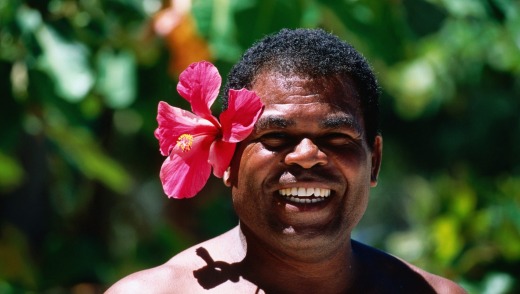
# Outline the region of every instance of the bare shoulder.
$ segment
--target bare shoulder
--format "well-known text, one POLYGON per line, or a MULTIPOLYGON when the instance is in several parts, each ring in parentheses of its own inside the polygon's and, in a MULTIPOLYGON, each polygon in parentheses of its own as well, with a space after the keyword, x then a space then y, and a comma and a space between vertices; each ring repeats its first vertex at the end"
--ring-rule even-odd
POLYGON ((116 293, 163 293, 172 292, 171 289, 177 288, 177 281, 183 277, 182 273, 172 265, 164 264, 157 267, 137 272, 123 278, 109 288, 106 292, 111 294, 116 293))
POLYGON ((181 252, 173 257, 165 263, 156 267, 140 271, 129 275, 123 278, 110 287, 106 292, 107 294, 124 293, 194 293, 193 289, 200 286, 196 276, 197 271, 205 267, 216 260, 225 260, 232 263, 234 258, 241 258, 239 249, 229 252, 230 244, 236 244, 234 239, 238 234, 236 228, 217 237, 193 246, 181 252))
POLYGON ((402 262, 407 265, 413 270, 421 276, 429 283, 436 293, 441 293, 466 294, 467 292, 460 286, 454 282, 450 280, 445 278, 425 271, 405 261, 402 262))
POLYGON ((156 267, 144 270, 128 275, 117 282, 107 290, 106 294, 125 293, 185 293, 185 290, 189 289, 193 279, 193 272, 199 265, 198 259, 194 258, 188 258, 191 256, 196 257, 196 255, 189 253, 194 249, 190 248, 173 257, 165 263, 156 267))

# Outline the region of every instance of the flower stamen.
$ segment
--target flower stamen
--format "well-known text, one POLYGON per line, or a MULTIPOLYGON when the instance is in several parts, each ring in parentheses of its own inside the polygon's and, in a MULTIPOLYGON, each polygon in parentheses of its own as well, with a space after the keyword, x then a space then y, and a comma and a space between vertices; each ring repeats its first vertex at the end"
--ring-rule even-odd
POLYGON ((178 138, 176 146, 182 148, 180 149, 184 152, 186 152, 190 150, 193 143, 193 136, 189 134, 183 134, 178 138))

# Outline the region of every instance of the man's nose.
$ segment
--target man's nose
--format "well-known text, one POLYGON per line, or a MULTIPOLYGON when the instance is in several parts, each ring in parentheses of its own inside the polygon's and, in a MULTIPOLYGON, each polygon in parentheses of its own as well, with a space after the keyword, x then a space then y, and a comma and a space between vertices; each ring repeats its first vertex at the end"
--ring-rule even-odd
POLYGON ((287 154, 285 158, 285 163, 289 165, 297 164, 306 169, 310 168, 316 165, 324 165, 328 162, 326 154, 322 151, 319 148, 313 141, 307 138, 303 138, 295 147, 294 150, 287 154))

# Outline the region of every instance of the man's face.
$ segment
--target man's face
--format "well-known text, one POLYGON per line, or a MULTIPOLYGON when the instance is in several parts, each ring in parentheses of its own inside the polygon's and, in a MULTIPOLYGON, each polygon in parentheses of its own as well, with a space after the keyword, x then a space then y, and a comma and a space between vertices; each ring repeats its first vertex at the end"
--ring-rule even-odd
POLYGON ((379 136, 372 152, 366 142, 362 114, 356 99, 357 92, 352 84, 336 77, 312 79, 293 75, 287 76, 265 71, 257 77, 252 88, 261 98, 265 108, 252 133, 247 139, 239 144, 230 169, 230 176, 226 183, 232 186, 233 203, 244 230, 267 243, 287 247, 301 248, 304 240, 307 245, 312 246, 312 242, 329 242, 333 239, 344 240, 358 222, 366 209, 370 187, 375 185, 380 162, 382 140, 379 136))

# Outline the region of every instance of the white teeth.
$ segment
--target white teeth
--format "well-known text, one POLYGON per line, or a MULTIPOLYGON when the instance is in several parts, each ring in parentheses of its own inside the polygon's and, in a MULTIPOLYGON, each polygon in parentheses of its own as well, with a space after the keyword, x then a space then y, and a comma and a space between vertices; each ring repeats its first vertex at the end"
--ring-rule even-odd
MULTIPOLYGON (((330 196, 331 189, 319 188, 312 188, 296 187, 292 187, 294 188, 279 189, 279 194, 283 196, 289 196, 308 197, 312 196, 319 197, 326 197, 330 196)), ((292 198, 296 198, 294 197, 289 197, 292 198)), ((311 199, 306 199, 309 200, 313 200, 311 199)))

